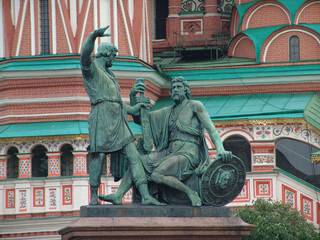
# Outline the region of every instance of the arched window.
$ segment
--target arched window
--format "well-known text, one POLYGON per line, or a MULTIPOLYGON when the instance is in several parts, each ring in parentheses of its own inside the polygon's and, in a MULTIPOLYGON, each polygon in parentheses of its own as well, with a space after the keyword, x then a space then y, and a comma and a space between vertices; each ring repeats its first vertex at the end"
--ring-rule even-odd
POLYGON ((231 151, 233 154, 234 155, 240 158, 243 162, 246 168, 246 171, 249 172, 251 171, 251 148, 249 142, 245 139, 239 136, 235 136, 229 138, 224 141, 223 145, 226 151, 231 151))
POLYGON ((61 176, 73 176, 73 155, 72 150, 73 152, 73 148, 72 146, 68 144, 61 147, 61 176))
POLYGON ((40 145, 40 146, 35 147, 32 151, 32 177, 47 177, 48 175, 48 156, 46 155, 47 149, 43 146, 40 145))
POLYGON ((319 151, 320 150, 315 148, 310 145, 291 139, 281 139, 276 142, 276 166, 297 177, 317 187, 320 187, 320 166, 315 164, 311 162, 311 153, 319 151))
POLYGON ((291 36, 289 40, 289 59, 292 60, 300 60, 300 53, 299 38, 296 36, 291 36))
POLYGON ((16 154, 19 152, 17 148, 16 147, 12 147, 8 150, 7 155, 7 178, 18 178, 19 176, 19 159, 16 154))

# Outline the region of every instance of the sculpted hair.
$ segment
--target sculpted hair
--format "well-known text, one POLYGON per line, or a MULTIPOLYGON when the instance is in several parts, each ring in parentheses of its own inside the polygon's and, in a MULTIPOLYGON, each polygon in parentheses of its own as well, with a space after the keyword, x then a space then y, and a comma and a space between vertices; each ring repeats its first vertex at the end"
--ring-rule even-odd
POLYGON ((115 47, 112 43, 106 42, 101 43, 98 47, 96 57, 97 58, 101 57, 102 55, 106 56, 110 56, 110 55, 112 52, 117 53, 118 51, 117 47, 115 47))
POLYGON ((184 77, 181 76, 173 78, 171 82, 169 92, 171 96, 172 94, 172 85, 177 82, 181 82, 184 86, 185 87, 185 91, 187 99, 190 99, 191 95, 190 87, 187 80, 184 77))

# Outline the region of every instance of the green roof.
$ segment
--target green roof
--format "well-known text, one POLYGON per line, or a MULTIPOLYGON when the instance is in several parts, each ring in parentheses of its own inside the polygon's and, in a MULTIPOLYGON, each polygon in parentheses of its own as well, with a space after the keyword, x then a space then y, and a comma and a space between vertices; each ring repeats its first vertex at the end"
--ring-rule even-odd
MULTIPOLYGON (((181 70, 176 70, 178 71, 168 69, 164 71, 168 76, 172 78, 182 76, 190 81, 211 81, 229 79, 254 78, 279 77, 301 76, 314 75, 320 75, 320 64, 307 64, 305 65, 277 66, 269 67, 250 67, 226 68, 204 69, 196 69, 188 68, 181 70)), ((228 66, 227 62, 224 66, 228 66)))
MULTIPOLYGON (((295 17, 295 15, 298 10, 307 0, 275 0, 277 1, 285 6, 288 10, 291 16, 291 22, 294 23, 295 17)), ((239 5, 236 5, 239 15, 239 25, 237 31, 238 32, 239 32, 241 24, 242 24, 243 18, 248 9, 255 4, 263 0, 258 0, 256 1, 255 1, 239 5)))
MULTIPOLYGON (((286 118, 304 118, 304 114, 305 110, 310 108, 310 104, 315 107, 314 100, 320 97, 320 93, 303 93, 299 94, 268 94, 246 95, 218 96, 193 98, 191 98, 202 102, 208 112, 210 117, 214 121, 242 119, 263 119, 286 118)), ((152 110, 156 110, 166 106, 169 106, 173 104, 171 98, 161 98, 156 103, 152 110)), ((314 115, 319 117, 318 120, 309 123, 320 129, 320 114, 313 112, 314 115)), ((305 119, 309 122, 309 117, 305 119)))
POLYGON ((266 39, 275 31, 283 27, 290 26, 288 25, 280 25, 278 26, 274 26, 257 28, 247 29, 241 33, 243 33, 247 35, 253 42, 255 47, 256 59, 257 62, 260 62, 260 57, 261 49, 266 39))
MULTIPOLYGON (((303 118, 318 129, 320 129, 320 93, 302 93, 298 94, 270 94, 248 95, 218 96, 191 98, 201 101, 204 105, 209 114, 210 118, 214 121, 245 119, 264 119, 287 118, 303 118)), ((10 124, 0 126, 0 138, 27 137, 54 136, 88 134, 88 121, 67 121, 65 122, 44 122, 38 123, 10 124)), ((153 111, 164 107, 173 105, 171 98, 160 98, 151 110, 153 111)), ((133 122, 129 122, 129 126, 134 134, 141 135, 142 133, 141 127, 133 122)))
MULTIPOLYGON (((52 136, 74 135, 85 134, 89 134, 88 129, 88 121, 64 121, 66 122, 60 121, 62 122, 44 122, 36 123, 14 124, 9 124, 0 126, 0 138, 26 137, 52 136)), ((141 135, 142 133, 141 127, 133 122, 129 122, 129 125, 134 134, 141 135)))
MULTIPOLYGON (((34 57, 24 61, 18 58, 12 58, 20 61, 0 61, 0 71, 32 71, 55 70, 62 70, 81 69, 80 64, 80 58, 70 58, 50 59, 42 59, 38 56, 39 57, 34 57)), ((154 69, 147 67, 140 62, 125 61, 126 59, 131 60, 133 59, 138 60, 140 59, 130 57, 130 58, 120 56, 116 57, 123 60, 119 61, 114 61, 111 70, 116 71, 139 71, 146 72, 155 71, 154 69)))
MULTIPOLYGON (((291 25, 280 25, 278 26, 273 26, 257 28, 252 28, 244 30, 242 33, 248 36, 253 42, 255 47, 256 59, 257 62, 260 62, 260 57, 261 49, 266 39, 274 32, 280 29, 291 25)), ((320 24, 299 24, 295 26, 302 26, 313 30, 320 34, 320 24)), ((232 40, 231 38, 230 43, 232 40)))

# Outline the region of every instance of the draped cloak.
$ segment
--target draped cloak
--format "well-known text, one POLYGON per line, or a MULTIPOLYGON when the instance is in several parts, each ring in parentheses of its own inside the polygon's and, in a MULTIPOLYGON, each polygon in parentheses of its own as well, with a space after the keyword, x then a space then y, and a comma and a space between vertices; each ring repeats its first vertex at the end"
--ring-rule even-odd
MULTIPOLYGON (((180 180, 184 180, 191 176, 196 168, 206 162, 209 156, 207 147, 204 135, 204 130, 201 123, 200 125, 200 129, 195 129, 188 125, 192 123, 185 123, 183 118, 183 110, 189 111, 185 108, 191 107, 188 105, 194 100, 187 100, 189 101, 181 112, 176 121, 176 126, 177 130, 183 133, 187 136, 189 135, 189 139, 193 138, 198 140, 197 145, 197 151, 193 152, 188 148, 183 146, 182 148, 174 152, 169 151, 169 125, 170 117, 173 107, 173 106, 168 107, 155 111, 149 113, 149 117, 151 130, 152 135, 157 154, 155 158, 151 159, 147 155, 143 158, 143 164, 145 168, 147 173, 147 178, 151 174, 153 170, 169 157, 173 155, 186 157, 188 161, 187 165, 183 166, 179 175, 174 175, 180 180)), ((189 141, 186 138, 186 147, 189 141)))

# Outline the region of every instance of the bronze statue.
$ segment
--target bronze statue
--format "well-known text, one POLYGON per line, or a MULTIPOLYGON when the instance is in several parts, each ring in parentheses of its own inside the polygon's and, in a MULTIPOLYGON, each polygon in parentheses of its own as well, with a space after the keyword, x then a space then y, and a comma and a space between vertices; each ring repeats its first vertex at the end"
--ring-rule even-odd
MULTIPOLYGON (((202 202, 198 192, 193 190, 185 184, 183 182, 196 172, 199 174, 206 169, 209 160, 208 151, 204 135, 205 128, 209 136, 215 145, 219 158, 223 163, 228 162, 233 158, 232 153, 225 150, 219 135, 208 114, 202 102, 190 99, 191 94, 187 80, 182 77, 177 77, 172 80, 169 92, 175 105, 155 111, 149 113, 150 131, 151 131, 156 151, 146 152, 142 156, 142 161, 148 180, 157 184, 164 185, 184 193, 188 196, 192 206, 201 206, 202 202)), ((133 184, 130 177, 130 170, 126 172, 118 191, 114 194, 99 196, 99 199, 117 204, 122 204, 122 197, 131 186, 133 184)), ((137 102, 137 93, 144 90, 144 83, 137 81, 130 92, 131 105, 136 106, 137 102)), ((139 116, 134 116, 135 121, 139 122, 139 116)), ((220 187, 225 187, 227 183, 220 183, 220 187)), ((231 176, 223 176, 226 178, 231 176)))
POLYGON ((110 43, 101 43, 98 48, 95 61, 93 60, 91 54, 94 48, 94 44, 97 37, 111 36, 105 33, 108 27, 98 29, 92 32, 86 40, 83 45, 80 61, 84 85, 90 100, 91 106, 91 111, 88 119, 90 140, 90 152, 92 155, 92 161, 89 171, 89 179, 91 196, 90 205, 95 205, 99 204, 97 192, 101 182, 102 164, 106 159, 106 154, 111 153, 112 157, 121 153, 125 155, 129 162, 133 181, 139 190, 142 197, 142 204, 151 204, 160 205, 160 202, 150 196, 147 186, 147 178, 141 162, 139 154, 134 143, 135 138, 130 129, 126 120, 126 114, 134 115, 139 114, 140 107, 147 104, 140 103, 132 107, 122 102, 120 91, 120 87, 114 75, 110 69, 118 51, 116 47, 110 43))

